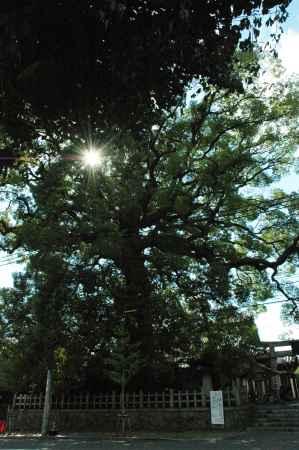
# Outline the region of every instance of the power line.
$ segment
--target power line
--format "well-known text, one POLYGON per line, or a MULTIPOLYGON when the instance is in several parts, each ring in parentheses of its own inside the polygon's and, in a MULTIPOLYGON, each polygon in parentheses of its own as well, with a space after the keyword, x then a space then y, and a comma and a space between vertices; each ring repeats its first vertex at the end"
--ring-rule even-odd
POLYGON ((251 306, 259 305, 257 306, 266 306, 272 304, 276 304, 289 302, 290 301, 286 299, 284 300, 278 300, 269 302, 261 303, 257 303, 251 306))
POLYGON ((13 263, 18 261, 22 259, 20 258, 15 258, 8 260, 0 261, 0 265, 3 265, 13 263))
POLYGON ((1 264, 1 261, 0 264, 0 268, 3 267, 8 267, 8 266, 17 264, 17 265, 25 262, 24 261, 23 259, 15 259, 17 260, 12 260, 12 261, 1 264))
POLYGON ((22 256, 20 255, 6 255, 8 256, 0 257, 0 263, 12 260, 13 259, 19 258, 22 256))
POLYGON ((3 261, 19 258, 25 256, 27 256, 23 253, 24 254, 20 254, 14 253, 16 254, 8 254, 1 257, 0 255, 0 262, 5 262, 3 261))
POLYGON ((284 280, 289 281, 287 280, 293 281, 295 282, 299 280, 299 274, 289 275, 285 274, 276 274, 275 277, 280 282, 284 280))

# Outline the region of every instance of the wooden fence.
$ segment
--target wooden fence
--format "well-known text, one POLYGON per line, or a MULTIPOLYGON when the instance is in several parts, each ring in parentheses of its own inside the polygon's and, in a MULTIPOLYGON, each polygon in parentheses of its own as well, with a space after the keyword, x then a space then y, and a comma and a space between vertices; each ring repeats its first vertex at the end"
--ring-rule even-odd
MULTIPOLYGON (((146 393, 141 390, 138 392, 127 392, 125 396, 125 409, 171 409, 173 408, 184 409, 206 408, 210 406, 210 396, 206 392, 200 391, 175 391, 170 389, 162 392, 146 393)), ((91 409, 101 409, 105 410, 120 409, 120 394, 116 392, 106 393, 90 394, 88 393, 64 395, 52 398, 52 409, 78 409, 82 410, 91 409)), ((44 404, 44 394, 35 395, 25 394, 15 394, 11 409, 42 409, 44 404)), ((223 393, 224 406, 228 407, 240 405, 240 397, 237 391, 232 389, 225 389, 223 393)))

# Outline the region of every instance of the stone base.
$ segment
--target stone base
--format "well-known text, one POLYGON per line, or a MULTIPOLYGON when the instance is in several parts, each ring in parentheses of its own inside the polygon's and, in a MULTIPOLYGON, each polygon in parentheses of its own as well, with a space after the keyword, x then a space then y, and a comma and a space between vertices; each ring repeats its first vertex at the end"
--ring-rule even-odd
MULTIPOLYGON (((207 408, 199 408, 197 409, 166 409, 128 410, 127 413, 129 417, 130 431, 179 432, 204 430, 211 429, 210 410, 207 408)), ((65 432, 113 432, 118 431, 119 423, 119 410, 52 410, 50 416, 49 427, 50 431, 54 425, 58 433, 65 432)), ((42 416, 42 410, 31 410, 18 410, 10 411, 8 417, 8 424, 9 432, 39 432, 41 428, 42 416)), ((244 429, 252 423, 254 412, 252 405, 248 405, 241 407, 237 407, 225 408, 224 412, 225 420, 224 428, 228 430, 240 430, 244 429)))

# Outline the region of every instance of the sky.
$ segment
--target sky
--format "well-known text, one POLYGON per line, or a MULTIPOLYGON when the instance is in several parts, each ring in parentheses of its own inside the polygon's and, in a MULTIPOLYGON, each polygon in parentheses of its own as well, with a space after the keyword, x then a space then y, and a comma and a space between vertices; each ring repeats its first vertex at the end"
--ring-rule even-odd
MULTIPOLYGON (((299 74, 299 0, 293 0, 288 9, 289 13, 289 17, 283 27, 284 33, 277 48, 279 56, 285 69, 287 75, 299 74)), ((299 339, 299 325, 288 326, 281 321, 280 315, 281 303, 267 305, 267 312, 259 314, 256 321, 261 341, 276 340, 280 340, 287 337, 294 339, 299 339)), ((4 264, 0 262, 0 287, 12 286, 12 273, 20 270, 20 266, 16 264, 4 264)), ((283 189, 289 192, 299 190, 299 176, 294 173, 280 181, 279 186, 283 189)), ((0 253, 0 261, 6 256, 0 253)), ((296 279, 299 280, 299 272, 296 279)))
MULTIPOLYGON (((284 25, 284 32, 277 48, 279 56, 286 71, 286 75, 299 74, 299 60, 298 56, 299 48, 299 0, 293 0, 288 10, 289 14, 287 21, 284 25)), ((288 326, 281 321, 280 314, 281 304, 272 304, 267 307, 267 312, 260 314, 256 320, 261 340, 279 340, 284 336, 288 336, 293 339, 299 339, 299 325, 288 326)), ((287 192, 299 190, 299 176, 294 173, 280 181, 279 186, 287 192)), ((293 279, 299 280, 299 275, 293 279)))

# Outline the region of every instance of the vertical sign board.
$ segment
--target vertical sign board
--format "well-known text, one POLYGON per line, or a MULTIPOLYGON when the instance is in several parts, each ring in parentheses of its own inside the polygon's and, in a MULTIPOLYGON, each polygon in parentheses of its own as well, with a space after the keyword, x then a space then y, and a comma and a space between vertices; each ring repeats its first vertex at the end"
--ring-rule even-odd
POLYGON ((215 425, 224 425, 224 415, 223 402, 223 398, 222 391, 210 391, 210 399, 211 419, 211 423, 215 425))

